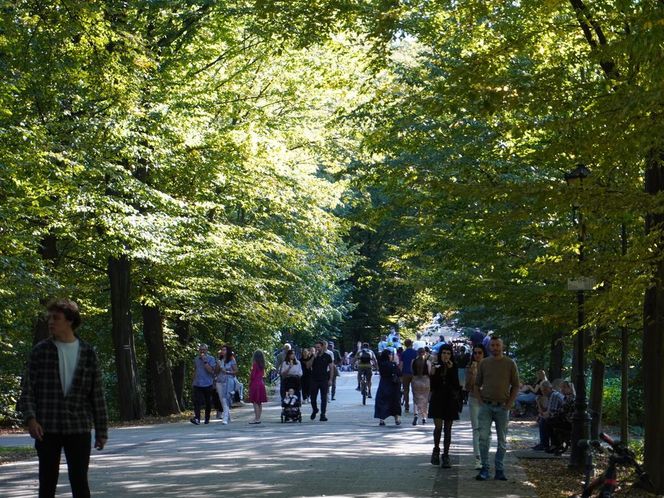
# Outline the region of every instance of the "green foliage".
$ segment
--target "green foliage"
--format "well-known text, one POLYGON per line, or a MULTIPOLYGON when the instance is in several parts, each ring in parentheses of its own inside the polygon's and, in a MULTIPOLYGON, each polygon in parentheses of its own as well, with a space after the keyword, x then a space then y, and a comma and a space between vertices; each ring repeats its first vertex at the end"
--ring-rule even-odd
MULTIPOLYGON (((301 14, 292 23, 314 29, 300 39, 284 35, 276 26, 290 22, 283 13, 269 13, 268 5, 250 9, 197 1, 175 6, 163 2, 83 3, 72 16, 68 3, 57 1, 44 5, 17 1, 0 12, 0 51, 2 67, 0 98, 0 241, 5 249, 0 260, 0 342, 4 363, 9 381, 18 377, 31 344, 34 317, 40 312, 40 301, 52 295, 68 295, 80 302, 84 315, 83 337, 97 345, 102 360, 111 414, 117 413, 113 346, 111 342, 107 266, 109 258, 124 255, 132 262, 132 302, 138 365, 144 392, 148 392, 146 354, 141 333, 141 304, 157 305, 164 313, 165 341, 171 363, 190 364, 197 341, 205 341, 213 348, 227 342, 235 346, 243 375, 256 347, 271 349, 285 333, 334 335, 348 309, 346 280, 355 261, 355 250, 344 241, 350 226, 337 212, 348 181, 337 175, 352 155, 353 136, 335 140, 342 127, 336 118, 362 94, 362 63, 368 50, 345 35, 329 40, 321 29, 332 10, 311 24, 306 17, 313 12, 303 4, 290 6, 301 14), (172 330, 176 319, 191 325, 188 343, 182 345, 172 330)), ((3 383, 2 409, 11 410, 13 388, 10 381, 3 383)))
MULTIPOLYGON (((603 395, 602 416, 604 424, 611 425, 619 425, 621 418, 621 378, 612 377, 605 380, 603 395)), ((644 412, 643 399, 643 390, 642 383, 631 378, 629 388, 628 408, 629 410, 629 425, 639 426, 643 424, 643 416, 644 412)))

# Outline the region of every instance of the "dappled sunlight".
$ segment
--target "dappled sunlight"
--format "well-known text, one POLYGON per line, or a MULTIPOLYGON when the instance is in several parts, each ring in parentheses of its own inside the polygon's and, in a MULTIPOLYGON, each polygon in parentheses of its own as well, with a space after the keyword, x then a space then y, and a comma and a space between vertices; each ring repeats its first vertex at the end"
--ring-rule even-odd
MULTIPOLYGON (((471 432, 466 410, 454 425, 452 449, 453 468, 446 471, 430 464, 433 424, 411 426, 410 414, 404 414, 401 426, 395 426, 393 417, 381 428, 373 417, 373 406, 363 406, 358 401, 352 376, 341 376, 339 381, 336 401, 328 405, 328 422, 310 421, 310 406, 303 406, 303 422, 283 424, 279 420, 280 408, 275 402, 266 405, 260 427, 247 425, 253 414, 250 407, 234 410, 233 422, 225 427, 215 420, 206 426, 195 426, 187 422, 114 430, 105 451, 92 453, 90 476, 95 496, 178 497, 210 497, 221 493, 236 497, 305 496, 351 497, 482 496, 487 486, 474 480, 471 432)), ((34 489, 36 482, 36 465, 22 462, 2 468, 9 471, 0 477, 0 489, 12 489, 11 497, 33 496, 27 489, 34 489)), ((531 497, 532 483, 512 483, 491 483, 494 496, 531 497)), ((61 467, 61 481, 66 484, 66 469, 61 467)), ((514 467, 508 467, 511 473, 517 472, 514 467)))

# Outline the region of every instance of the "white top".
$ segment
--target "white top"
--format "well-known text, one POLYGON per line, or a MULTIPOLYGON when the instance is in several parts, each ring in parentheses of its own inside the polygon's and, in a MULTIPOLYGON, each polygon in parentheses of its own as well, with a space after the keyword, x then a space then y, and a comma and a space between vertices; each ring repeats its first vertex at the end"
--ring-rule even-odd
POLYGON ((61 383, 64 395, 67 396, 73 380, 74 374, 78 361, 80 343, 78 339, 74 340, 76 341, 70 342, 53 341, 58 349, 59 367, 59 371, 61 383))
POLYGON ((283 362, 281 366, 280 373, 283 376, 292 376, 301 377, 303 373, 302 370, 301 363, 299 362, 293 365, 283 362))
POLYGON ((413 348, 416 352, 419 348, 423 348, 427 345, 425 341, 423 340, 417 340, 413 342, 413 348))

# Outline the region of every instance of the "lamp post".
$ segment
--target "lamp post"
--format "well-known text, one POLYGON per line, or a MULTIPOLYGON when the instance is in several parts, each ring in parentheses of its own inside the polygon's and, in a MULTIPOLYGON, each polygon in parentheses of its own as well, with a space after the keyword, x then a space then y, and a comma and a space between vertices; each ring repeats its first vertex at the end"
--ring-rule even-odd
MULTIPOLYGON (((577 289, 577 319, 578 329, 575 345, 575 388, 576 392, 575 405, 575 410, 572 421, 570 467, 580 469, 584 467, 587 449, 579 446, 578 441, 589 438, 590 418, 588 411, 585 376, 585 339, 586 335, 582 328, 585 322, 585 285, 580 285, 577 289)), ((580 207, 574 204, 573 209, 573 222, 578 228, 579 254, 578 260, 581 266, 584 260, 585 225, 582 219, 580 207)), ((582 187, 584 179, 591 173, 584 165, 578 164, 575 169, 565 175, 565 179, 568 185, 582 187)))

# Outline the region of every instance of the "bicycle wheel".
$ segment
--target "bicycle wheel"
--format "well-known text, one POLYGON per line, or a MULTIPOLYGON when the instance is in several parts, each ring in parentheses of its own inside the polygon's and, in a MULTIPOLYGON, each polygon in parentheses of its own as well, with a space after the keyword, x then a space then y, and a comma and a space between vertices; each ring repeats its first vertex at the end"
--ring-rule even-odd
POLYGON ((367 387, 365 382, 362 387, 362 404, 365 405, 366 405, 367 393, 367 387))

